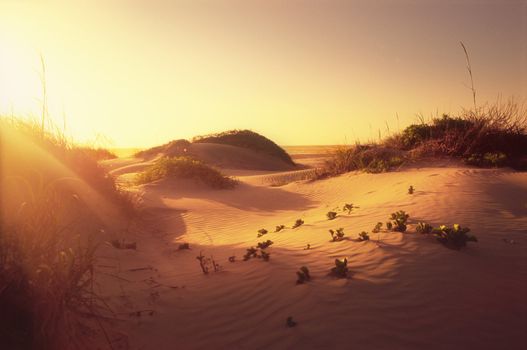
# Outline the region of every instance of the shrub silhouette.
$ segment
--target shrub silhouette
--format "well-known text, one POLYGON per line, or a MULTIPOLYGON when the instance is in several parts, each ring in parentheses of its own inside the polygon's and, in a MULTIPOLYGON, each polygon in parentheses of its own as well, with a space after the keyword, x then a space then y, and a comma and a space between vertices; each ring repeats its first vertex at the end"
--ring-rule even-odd
POLYGON ((414 193, 414 188, 411 184, 408 190, 408 194, 410 194, 410 195, 414 193))
POLYGON ((257 248, 261 249, 265 249, 272 245, 273 243, 274 242, 270 240, 266 240, 268 241, 258 243, 257 246, 257 248))
POLYGON ((332 241, 341 241, 343 240, 345 235, 344 233, 344 229, 343 228, 339 228, 335 231, 331 229, 329 231, 330 235, 331 233, 332 241))
POLYGON ((196 137, 192 139, 192 143, 211 143, 224 144, 251 149, 252 150, 270 155, 278 158, 291 165, 294 165, 294 162, 286 151, 275 143, 267 138, 257 133, 250 130, 231 130, 220 133, 196 137))
POLYGON ((268 231, 267 230, 262 228, 263 229, 258 230, 258 234, 257 236, 258 238, 268 233, 268 231))
POLYGON ((292 227, 293 229, 298 227, 304 224, 304 221, 301 219, 297 219, 292 227))
POLYGON ((347 258, 342 259, 344 260, 339 259, 335 259, 335 267, 332 268, 331 271, 333 275, 339 278, 346 278, 349 270, 347 266, 347 262, 348 264, 347 258))
POLYGON ((285 229, 285 226, 283 225, 277 225, 275 229, 275 232, 279 232, 284 229, 285 229))
POLYGON ((333 211, 331 211, 326 214, 326 215, 328 219, 328 220, 332 220, 336 218, 337 217, 337 213, 333 211))
POLYGON ((367 232, 363 231, 360 233, 359 234, 359 238, 357 238, 361 241, 365 241, 370 239, 369 234, 367 232))
POLYGON ((299 271, 296 272, 298 279, 297 277, 297 284, 302 284, 307 281, 310 281, 311 277, 310 276, 309 270, 306 266, 302 266, 299 271))
POLYGON ((347 211, 348 213, 349 216, 354 208, 358 208, 356 207, 352 204, 350 203, 346 203, 343 207, 343 211, 347 211))

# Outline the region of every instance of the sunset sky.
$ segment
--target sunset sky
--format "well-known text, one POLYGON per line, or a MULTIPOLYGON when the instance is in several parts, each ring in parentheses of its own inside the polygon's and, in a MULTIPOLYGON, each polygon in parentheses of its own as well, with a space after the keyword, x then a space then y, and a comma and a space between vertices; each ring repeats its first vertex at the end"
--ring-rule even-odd
POLYGON ((527 99, 527 1, 487 0, 461 1, 321 1, 218 1, 123 0, 85 1, 0 0, 0 114, 38 115, 41 97, 40 54, 45 58, 49 112, 61 127, 65 115, 67 132, 78 140, 89 141, 103 134, 109 141, 107 147, 146 147, 181 138, 236 128, 250 128, 284 145, 321 144, 340 144, 377 137, 379 128, 386 135, 387 124, 392 131, 404 126, 415 121, 418 112, 427 117, 445 112, 458 112, 462 106, 470 107, 472 99, 464 54, 459 42, 464 41, 470 53, 479 102, 494 101, 500 93, 505 98, 515 95, 519 101, 527 99))

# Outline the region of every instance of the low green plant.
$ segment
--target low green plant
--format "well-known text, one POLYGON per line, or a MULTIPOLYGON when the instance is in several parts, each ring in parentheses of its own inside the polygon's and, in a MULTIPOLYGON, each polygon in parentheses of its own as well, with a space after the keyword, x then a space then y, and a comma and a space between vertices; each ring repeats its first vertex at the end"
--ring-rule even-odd
POLYGON ((336 218, 337 217, 337 213, 333 211, 329 211, 326 215, 328 219, 328 220, 332 220, 336 218))
POLYGON ((277 225, 275 229, 275 232, 279 232, 284 229, 285 229, 285 225, 277 225))
POLYGON ((270 240, 266 240, 268 241, 260 242, 257 244, 257 248, 261 249, 265 249, 272 245, 274 242, 270 240))
POLYGON ((392 221, 392 230, 398 232, 405 232, 407 228, 407 221, 409 217, 409 215, 404 211, 401 210, 394 213, 392 213, 390 218, 392 221))
POLYGON ((481 167, 501 167, 507 164, 508 159, 506 154, 499 152, 489 152, 482 154, 472 154, 465 159, 465 163, 481 167))
POLYGON ((383 222, 378 222, 374 227, 372 230, 373 233, 379 233, 381 229, 383 224, 381 223, 383 222))
POLYGON ((430 224, 422 222, 419 222, 417 226, 416 227, 416 231, 419 233, 423 234, 427 234, 432 233, 433 229, 433 228, 430 224))
POLYGON ((306 266, 302 266, 299 271, 296 272, 298 279, 297 277, 297 284, 302 284, 307 281, 310 281, 311 277, 310 276, 309 270, 306 266))
POLYGON ((393 225, 392 223, 388 221, 388 222, 385 223, 387 230, 390 231, 393 229, 393 225))
POLYGON ((447 227, 446 225, 442 225, 434 230, 433 231, 438 241, 446 246, 456 249, 458 249, 466 246, 467 242, 477 242, 477 238, 472 235, 467 235, 470 230, 468 227, 463 228, 459 224, 455 224, 451 227, 447 227))
POLYGON ((236 185, 236 181, 229 177, 225 176, 217 170, 198 160, 193 159, 189 157, 162 157, 149 167, 143 172, 137 175, 136 180, 136 184, 143 184, 148 183, 166 178, 173 178, 192 179, 203 183, 213 188, 220 189, 228 189, 232 188, 236 185))
POLYGON ((330 228, 329 232, 332 238, 332 241, 341 241, 343 240, 345 235, 344 230, 343 228, 339 228, 335 230, 331 229, 330 228))
POLYGON ((301 219, 297 219, 292 227, 293 229, 298 227, 304 224, 304 221, 301 219))
POLYGON ((410 187, 408 189, 408 194, 412 195, 414 192, 414 188, 411 184, 410 187))
POLYGON ((363 231, 359 234, 358 240, 363 241, 370 240, 369 234, 367 232, 363 231))
POLYGON ((348 261, 347 258, 343 258, 345 259, 335 259, 335 267, 332 268, 331 271, 333 275, 339 278, 346 278, 349 271, 349 270, 347 266, 348 261))
POLYGON ((257 236, 258 238, 268 233, 269 232, 265 229, 263 228, 259 230, 258 229, 258 234, 257 236))

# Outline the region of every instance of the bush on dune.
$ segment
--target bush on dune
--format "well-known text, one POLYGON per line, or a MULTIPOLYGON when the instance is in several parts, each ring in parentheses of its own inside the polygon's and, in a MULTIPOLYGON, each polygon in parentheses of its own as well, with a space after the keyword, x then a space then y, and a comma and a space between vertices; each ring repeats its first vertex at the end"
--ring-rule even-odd
POLYGON ((203 183, 213 188, 220 189, 227 189, 232 188, 236 185, 236 181, 229 177, 224 176, 222 173, 215 169, 198 160, 193 159, 189 157, 162 157, 143 172, 137 175, 136 181, 139 185, 167 178, 171 178, 192 179, 203 183))
POLYGON ((509 166, 521 170, 527 170, 527 109, 513 100, 505 102, 498 101, 493 104, 462 111, 458 116, 443 115, 439 118, 435 118, 429 123, 411 124, 400 133, 389 137, 379 143, 366 145, 358 144, 352 147, 338 149, 326 163, 318 177, 334 176, 356 170, 361 170, 373 173, 389 171, 410 160, 417 160, 432 156, 446 156, 458 158, 471 165, 487 167, 509 166))
POLYGON ((295 164, 287 152, 271 140, 257 133, 250 130, 231 130, 225 132, 197 137, 193 138, 192 143, 213 143, 230 145, 249 149, 276 157, 291 165, 295 164))

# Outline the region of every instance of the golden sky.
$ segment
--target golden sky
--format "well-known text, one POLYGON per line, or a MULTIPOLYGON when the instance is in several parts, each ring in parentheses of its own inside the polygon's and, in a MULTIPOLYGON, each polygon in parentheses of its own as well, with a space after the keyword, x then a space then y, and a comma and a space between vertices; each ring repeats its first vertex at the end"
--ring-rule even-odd
POLYGON ((49 111, 60 127, 65 114, 67 131, 78 140, 92 140, 103 134, 117 147, 152 146, 174 139, 235 128, 250 128, 284 145, 307 144, 340 144, 376 138, 379 129, 384 136, 388 127, 393 131, 415 121, 418 112, 427 117, 445 112, 456 112, 472 104, 465 58, 458 41, 464 41, 470 53, 479 102, 494 101, 498 95, 527 99, 527 1, 498 0, 378 1, 272 1, 226 1, 114 0, 94 1, 0 0, 0 113, 24 115, 38 114, 42 94, 40 84, 40 53, 45 58, 49 111))

